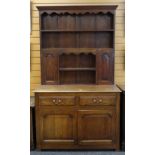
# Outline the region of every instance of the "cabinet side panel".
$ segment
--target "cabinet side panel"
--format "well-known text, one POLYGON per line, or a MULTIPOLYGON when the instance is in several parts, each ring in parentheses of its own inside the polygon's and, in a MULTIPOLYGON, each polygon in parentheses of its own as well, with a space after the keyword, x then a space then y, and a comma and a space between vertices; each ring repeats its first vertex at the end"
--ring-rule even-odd
POLYGON ((119 152, 120 148, 120 93, 117 93, 117 96, 116 105, 117 103, 116 108, 116 150, 118 150, 119 152))

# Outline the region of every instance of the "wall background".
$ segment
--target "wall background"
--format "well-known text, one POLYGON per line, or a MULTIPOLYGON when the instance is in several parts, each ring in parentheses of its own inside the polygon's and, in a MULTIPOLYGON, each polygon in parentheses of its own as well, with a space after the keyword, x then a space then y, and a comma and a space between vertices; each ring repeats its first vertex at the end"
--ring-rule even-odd
POLYGON ((32 16, 31 18, 32 26, 30 38, 31 48, 30 57, 31 55, 30 68, 31 66, 30 79, 30 96, 34 96, 33 90, 40 85, 41 81, 40 62, 40 48, 39 23, 39 13, 36 7, 37 6, 41 6, 46 5, 44 6, 51 5, 68 5, 89 4, 93 4, 112 5, 118 5, 116 12, 116 23, 115 27, 116 31, 115 36, 115 84, 121 84, 121 85, 125 83, 125 57, 124 59, 125 53, 125 26, 125 0, 76 0, 31 0, 32 4, 31 11, 32 16))

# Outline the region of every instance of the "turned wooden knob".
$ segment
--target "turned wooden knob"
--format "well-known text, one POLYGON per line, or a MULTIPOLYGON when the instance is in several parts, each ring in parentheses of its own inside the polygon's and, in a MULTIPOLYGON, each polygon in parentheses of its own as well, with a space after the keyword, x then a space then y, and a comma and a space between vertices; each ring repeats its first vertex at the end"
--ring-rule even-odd
POLYGON ((60 103, 63 101, 60 99, 57 101, 60 103))
POLYGON ((93 101, 95 103, 98 101, 94 98, 93 101))
POLYGON ((56 101, 56 99, 53 99, 52 102, 55 103, 56 101))
POLYGON ((100 99, 99 98, 99 102, 102 102, 104 100, 100 99))

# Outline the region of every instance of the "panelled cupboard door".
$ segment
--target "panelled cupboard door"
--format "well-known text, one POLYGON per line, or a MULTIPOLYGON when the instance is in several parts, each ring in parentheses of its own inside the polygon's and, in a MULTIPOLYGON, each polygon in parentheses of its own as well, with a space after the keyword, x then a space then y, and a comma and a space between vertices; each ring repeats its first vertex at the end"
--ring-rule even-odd
POLYGON ((87 146, 100 146, 112 148, 114 147, 115 139, 115 127, 116 129, 115 122, 115 111, 113 110, 79 110, 78 113, 78 135, 79 145, 87 146))
POLYGON ((41 148, 55 148, 53 147, 57 145, 62 146, 74 146, 74 145, 76 142, 76 136, 77 138, 76 131, 77 126, 76 128, 77 121, 76 123, 77 117, 76 119, 77 115, 76 112, 71 110, 66 110, 56 109, 58 110, 47 108, 43 108, 43 106, 41 110, 40 108, 38 115, 37 114, 38 125, 38 129, 37 129, 39 132, 38 146, 41 146, 41 148))
POLYGON ((96 58, 96 62, 97 74, 96 72, 97 76, 97 84, 113 84, 114 82, 114 53, 111 51, 107 52, 101 52, 97 53, 96 58))
POLYGON ((42 84, 58 84, 58 55, 54 53, 43 53, 42 56, 42 84))

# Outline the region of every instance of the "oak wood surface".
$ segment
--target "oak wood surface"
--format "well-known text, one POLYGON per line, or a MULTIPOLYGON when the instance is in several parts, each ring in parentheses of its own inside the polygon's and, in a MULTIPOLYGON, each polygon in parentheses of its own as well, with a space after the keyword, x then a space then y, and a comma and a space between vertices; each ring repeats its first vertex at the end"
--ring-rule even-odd
POLYGON ((34 90, 34 92, 121 92, 121 90, 115 85, 51 85, 53 86, 47 85, 40 85, 39 87, 34 90))
POLYGON ((65 146, 66 145, 70 145, 70 148, 76 141, 76 120, 77 122, 76 113, 72 110, 67 110, 55 109, 43 108, 38 111, 38 117, 40 126, 39 127, 40 141, 36 141, 42 146, 47 143, 48 144, 52 146, 52 144, 55 145, 61 145, 65 146))
POLYGON ((79 145, 100 145, 102 146, 107 145, 111 145, 113 146, 115 142, 115 127, 116 129, 115 122, 115 110, 112 109, 108 110, 106 108, 103 110, 97 110, 79 110, 78 113, 79 114, 78 117, 79 117, 78 121, 78 125, 79 137, 78 142, 79 140, 79 145))

